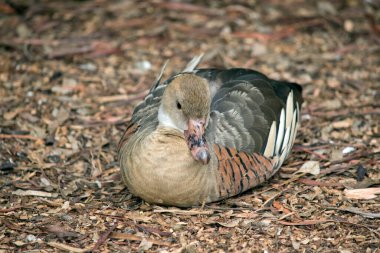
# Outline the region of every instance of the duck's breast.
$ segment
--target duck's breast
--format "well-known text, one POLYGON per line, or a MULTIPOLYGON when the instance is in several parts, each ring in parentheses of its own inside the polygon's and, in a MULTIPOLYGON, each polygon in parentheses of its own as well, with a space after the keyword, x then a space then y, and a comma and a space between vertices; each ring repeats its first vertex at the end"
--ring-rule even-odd
POLYGON ((210 170, 208 166, 214 166, 212 161, 209 165, 203 165, 195 160, 191 155, 188 147, 181 133, 163 127, 159 127, 144 138, 131 138, 124 148, 127 155, 121 157, 122 166, 127 169, 122 170, 124 180, 131 192, 149 202, 154 203, 168 205, 187 206, 196 205, 211 201, 210 196, 212 196, 214 191, 216 179, 210 170))

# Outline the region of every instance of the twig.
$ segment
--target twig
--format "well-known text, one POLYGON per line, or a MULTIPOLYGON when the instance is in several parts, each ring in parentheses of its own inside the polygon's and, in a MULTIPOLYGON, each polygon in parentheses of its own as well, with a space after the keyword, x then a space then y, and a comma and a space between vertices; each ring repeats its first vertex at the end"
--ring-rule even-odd
POLYGON ((19 189, 17 190, 12 192, 12 194, 19 196, 31 196, 44 197, 51 198, 55 198, 59 195, 56 193, 52 193, 43 191, 33 190, 23 190, 19 189))
POLYGON ((89 252, 91 249, 91 245, 90 247, 82 248, 78 248, 68 245, 62 243, 54 242, 47 242, 47 244, 54 248, 69 252, 80 253, 89 252))
POLYGON ((295 212, 292 212, 285 214, 278 219, 278 220, 282 220, 286 218, 295 214, 295 212))
MULTIPOLYGON (((360 158, 373 156, 378 155, 380 155, 380 151, 374 152, 369 152, 365 151, 360 153, 355 153, 349 156, 345 157, 341 159, 330 162, 326 162, 323 166, 325 167, 333 165, 338 164, 349 161, 360 158)), ((321 172, 322 174, 322 171, 321 172)))
POLYGON ((284 225, 293 226, 303 226, 314 225, 329 222, 334 222, 334 220, 330 219, 322 219, 320 220, 305 220, 298 222, 290 222, 279 220, 277 220, 277 222, 284 225))
POLYGON ((187 210, 171 209, 154 209, 153 212, 156 213, 168 213, 180 215, 191 215, 189 216, 196 215, 210 215, 214 213, 215 212, 211 210, 211 211, 204 210, 204 211, 191 210, 187 210))
POLYGON ((121 215, 111 215, 97 212, 94 214, 98 215, 112 218, 114 219, 125 220, 125 217, 121 215))
POLYGON ((251 207, 220 207, 205 205, 205 208, 219 211, 223 211, 230 210, 236 211, 251 210, 255 210, 251 207))
POLYGON ((92 251, 96 251, 109 237, 110 235, 117 226, 117 222, 115 221, 113 225, 113 226, 100 236, 98 240, 94 246, 92 250, 92 251))
POLYGON ((169 236, 173 233, 169 232, 161 231, 160 229, 151 227, 138 224, 135 224, 135 227, 141 231, 149 233, 157 236, 169 236))
POLYGON ((257 210, 255 211, 258 212, 263 209, 271 205, 275 199, 281 195, 285 192, 289 190, 290 189, 285 189, 277 193, 262 204, 262 206, 257 210))
POLYGON ((295 150, 298 150, 314 155, 318 157, 323 160, 329 160, 327 159, 329 158, 324 155, 313 151, 302 147, 299 147, 295 150))
POLYGON ((95 98, 98 103, 105 103, 116 102, 120 102, 124 104, 127 104, 132 102, 138 100, 142 99, 147 95, 148 91, 144 91, 140 93, 132 96, 126 95, 121 95, 107 96, 95 98))
POLYGON ((308 150, 310 151, 323 149, 330 148, 332 144, 322 144, 324 145, 314 146, 308 146, 298 145, 294 145, 293 150, 308 150))
POLYGON ((320 220, 306 220, 298 222, 288 222, 280 220, 277 220, 277 222, 284 225, 293 226, 300 226, 315 225, 330 222, 340 223, 344 223, 352 225, 357 225, 355 226, 363 227, 369 230, 374 233, 378 236, 380 237, 380 235, 379 233, 368 226, 362 224, 354 223, 347 221, 343 219, 322 219, 320 220))
POLYGON ((241 38, 246 38, 257 39, 257 40, 266 42, 272 40, 277 40, 285 38, 291 36, 296 30, 292 28, 284 28, 286 29, 282 29, 271 34, 267 34, 258 32, 235 32, 232 34, 234 37, 241 38))
POLYGON ((313 116, 324 117, 325 119, 329 119, 331 120, 335 118, 345 116, 349 117, 353 117, 357 116, 362 117, 366 115, 379 114, 380 114, 380 110, 377 108, 367 108, 366 110, 362 109, 361 111, 355 110, 345 109, 341 111, 324 111, 318 112, 314 111, 309 113, 313 116))
POLYGON ((129 240, 134 241, 140 241, 145 240, 152 243, 156 245, 167 246, 172 246, 172 243, 168 242, 151 239, 138 236, 130 234, 113 232, 110 236, 110 238, 117 239, 129 240))
POLYGON ((4 209, 0 209, 0 213, 6 213, 19 209, 24 207, 22 206, 15 206, 15 207, 4 209))
POLYGON ((38 46, 45 45, 52 46, 56 46, 63 42, 56 40, 44 40, 35 38, 33 39, 26 39, 14 38, 12 39, 4 40, 0 40, 0 46, 1 44, 13 46, 16 45, 25 45, 23 44, 38 46))
POLYGON ((54 51, 48 54, 48 58, 52 59, 53 58, 57 58, 69 55, 82 54, 91 52, 95 49, 94 48, 93 46, 81 46, 83 47, 71 48, 67 48, 59 50, 54 51))
POLYGON ((353 168, 353 166, 355 166, 360 163, 359 161, 357 162, 346 165, 339 166, 333 167, 326 169, 321 170, 319 175, 317 176, 321 177, 325 176, 331 173, 342 173, 347 170, 353 168))
POLYGON ((344 185, 340 183, 332 183, 317 181, 309 179, 305 179, 301 178, 296 181, 307 185, 313 186, 317 186, 334 187, 343 187, 344 185))
POLYGON ((291 36, 299 30, 305 28, 309 27, 322 25, 325 24, 325 20, 316 19, 314 20, 304 21, 304 22, 292 25, 290 25, 284 28, 282 28, 269 34, 262 33, 256 32, 236 32, 232 34, 234 36, 240 38, 251 38, 256 39, 262 41, 278 40, 291 36))
POLYGON ((364 212, 357 208, 350 207, 346 208, 327 207, 326 207, 324 208, 331 210, 336 210, 348 212, 353 213, 360 215, 364 217, 371 218, 376 218, 376 219, 380 218, 380 213, 376 213, 364 212))
POLYGON ((197 14, 202 13, 200 14, 211 15, 215 15, 219 16, 224 14, 224 11, 223 11, 219 9, 208 8, 204 6, 195 5, 187 3, 175 2, 167 2, 163 1, 165 2, 160 2, 156 4, 159 7, 165 9, 177 11, 190 12, 196 12, 197 14))
POLYGON ((22 139, 37 140, 41 140, 42 138, 37 137, 30 135, 11 134, 0 134, 0 139, 9 139, 13 138, 18 139, 22 139))

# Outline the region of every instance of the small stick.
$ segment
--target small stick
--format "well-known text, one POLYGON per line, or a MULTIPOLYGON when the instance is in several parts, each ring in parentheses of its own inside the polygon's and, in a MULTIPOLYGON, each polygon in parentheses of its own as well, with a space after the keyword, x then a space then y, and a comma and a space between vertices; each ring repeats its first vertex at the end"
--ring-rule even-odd
POLYGON ((331 144, 324 144, 326 145, 314 146, 309 146, 295 145, 293 148, 293 150, 300 150, 302 151, 307 150, 311 151, 316 150, 330 148, 331 146, 331 144))
POLYGON ((344 185, 340 183, 330 183, 321 181, 317 181, 309 179, 305 179, 301 178, 297 180, 297 182, 305 184, 311 186, 317 186, 334 187, 343 187, 344 185))
POLYGON ((153 212, 156 213, 169 213, 181 215, 210 215, 214 213, 214 211, 209 211, 203 210, 205 211, 188 210, 184 210, 168 209, 154 209, 153 212))
POLYGON ((330 162, 327 162, 322 166, 326 167, 332 165, 339 164, 345 162, 350 161, 354 159, 366 157, 374 156, 379 154, 380 156, 380 151, 376 152, 362 152, 358 154, 357 153, 347 157, 342 158, 342 159, 330 162))
POLYGON ((338 210, 341 211, 348 212, 360 215, 364 217, 371 218, 380 218, 380 213, 373 213, 361 211, 360 209, 356 208, 349 207, 347 208, 342 208, 330 207, 326 207, 326 209, 338 210))
POLYGON ((301 148, 303 147, 298 147, 297 149, 304 152, 314 155, 320 158, 320 159, 327 160, 328 160, 328 156, 327 158, 325 155, 317 153, 317 152, 307 149, 301 148))
POLYGON ((115 229, 117 225, 117 222, 115 222, 113 226, 100 236, 97 242, 93 248, 92 251, 96 251, 109 237, 110 235, 115 229))
POLYGON ((114 239, 118 239, 134 241, 141 241, 145 239, 147 241, 157 245, 166 246, 172 246, 172 243, 169 242, 156 240, 148 238, 144 238, 139 236, 134 235, 125 233, 121 233, 113 232, 110 237, 114 239))
POLYGON ((30 135, 26 135, 12 134, 0 134, 0 139, 9 139, 13 138, 18 139, 25 139, 36 140, 40 140, 41 138, 30 135))
POLYGON ((13 207, 4 209, 0 209, 0 213, 6 213, 19 209, 24 207, 21 206, 17 206, 13 207))

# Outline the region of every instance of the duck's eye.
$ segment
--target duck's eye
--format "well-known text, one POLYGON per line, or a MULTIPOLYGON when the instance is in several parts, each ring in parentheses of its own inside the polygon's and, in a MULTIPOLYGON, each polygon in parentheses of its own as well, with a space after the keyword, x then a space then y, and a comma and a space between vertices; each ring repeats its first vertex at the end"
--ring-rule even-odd
POLYGON ((176 107, 177 105, 177 109, 181 110, 182 106, 177 100, 176 107))

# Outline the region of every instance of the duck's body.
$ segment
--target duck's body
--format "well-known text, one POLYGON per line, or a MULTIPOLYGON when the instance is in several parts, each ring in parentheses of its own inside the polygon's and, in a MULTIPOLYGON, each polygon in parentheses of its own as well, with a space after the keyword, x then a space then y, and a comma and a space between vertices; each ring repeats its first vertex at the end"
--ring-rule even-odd
POLYGON ((200 69, 176 75, 160 85, 158 81, 145 99, 135 110, 130 123, 120 143, 119 157, 123 179, 132 193, 151 203, 180 206, 190 206, 220 200, 240 193, 265 181, 275 173, 289 154, 294 141, 299 115, 301 101, 301 88, 298 84, 274 81, 256 71, 245 69, 218 70, 214 69, 200 69))

